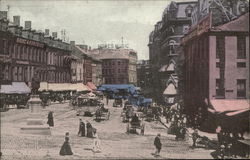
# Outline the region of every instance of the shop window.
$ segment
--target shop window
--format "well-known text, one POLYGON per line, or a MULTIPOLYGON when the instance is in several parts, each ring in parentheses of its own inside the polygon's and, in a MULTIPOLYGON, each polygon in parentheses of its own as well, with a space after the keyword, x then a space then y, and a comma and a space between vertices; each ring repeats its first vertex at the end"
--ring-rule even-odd
POLYGON ((237 64, 237 68, 246 68, 246 63, 244 62, 238 62, 237 64))
POLYGON ((237 97, 240 98, 246 98, 246 80, 244 79, 238 79, 237 82, 237 97))
POLYGON ((246 40, 245 36, 238 36, 237 39, 237 58, 240 59, 245 59, 246 57, 246 40))

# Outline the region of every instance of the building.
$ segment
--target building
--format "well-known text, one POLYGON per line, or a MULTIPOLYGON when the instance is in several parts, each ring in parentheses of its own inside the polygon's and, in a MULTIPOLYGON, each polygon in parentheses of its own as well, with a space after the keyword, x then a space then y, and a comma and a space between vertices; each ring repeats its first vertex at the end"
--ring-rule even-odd
POLYGON ((176 102, 179 93, 178 88, 180 67, 182 63, 183 58, 183 53, 182 48, 180 45, 180 40, 191 24, 191 14, 197 2, 193 1, 188 2, 174 2, 172 1, 165 9, 162 16, 162 20, 156 23, 154 31, 150 33, 149 42, 149 49, 150 65, 152 76, 153 88, 152 93, 156 96, 152 97, 159 103, 162 103, 170 105, 176 102))
MULTIPOLYGON (((223 113, 227 116, 232 116, 250 109, 249 108, 249 92, 250 88, 249 75, 249 19, 248 4, 243 1, 234 1, 238 9, 237 13, 243 14, 242 16, 235 14, 233 19, 225 23, 225 21, 218 23, 218 17, 210 12, 199 21, 199 23, 193 25, 187 34, 182 40, 185 56, 185 64, 184 105, 185 112, 188 116, 191 124, 198 126, 201 126, 205 120, 211 121, 211 117, 208 117, 209 113, 223 113)), ((238 116, 238 124, 241 125, 240 118, 238 116)), ((228 118, 227 123, 230 123, 232 118, 228 118)), ((230 12, 229 16, 235 12, 230 12)), ((225 7, 229 10, 230 10, 230 7, 225 7)))
POLYGON ((137 60, 137 54, 134 50, 130 49, 122 48, 117 49, 105 48, 99 48, 91 51, 91 55, 98 59, 102 60, 102 73, 103 83, 108 84, 137 84, 136 66, 137 60))
POLYGON ((152 87, 151 89, 152 84, 151 77, 151 71, 149 65, 149 60, 139 60, 137 63, 137 86, 141 88, 141 93, 145 96, 151 97, 152 96, 150 91, 151 91, 152 87))
POLYGON ((0 23, 1 27, 0 35, 0 52, 1 66, 3 81, 14 82, 26 82, 27 84, 31 84, 31 81, 35 74, 40 78, 40 81, 59 83, 71 82, 70 73, 70 49, 69 44, 65 43, 60 40, 55 38, 36 31, 31 29, 31 21, 25 21, 25 26, 24 28, 20 26, 20 16, 14 16, 14 22, 10 24, 6 17, 2 18, 0 23))

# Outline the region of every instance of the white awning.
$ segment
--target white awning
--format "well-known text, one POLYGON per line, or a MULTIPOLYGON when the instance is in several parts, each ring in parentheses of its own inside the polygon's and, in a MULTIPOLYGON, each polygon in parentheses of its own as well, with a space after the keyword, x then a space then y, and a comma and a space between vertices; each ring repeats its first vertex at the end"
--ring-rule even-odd
POLYGON ((166 65, 162 66, 159 70, 159 72, 165 72, 168 66, 169 65, 166 65))
POLYGON ((173 83, 170 83, 165 90, 164 89, 163 95, 176 95, 177 93, 176 89, 173 83))
MULTIPOLYGON (((214 99, 215 100, 211 100, 211 104, 213 108, 214 109, 208 109, 209 111, 214 113, 216 112, 221 113, 226 112, 230 112, 241 113, 242 111, 246 111, 250 109, 249 102, 248 100, 244 99, 214 99)), ((231 115, 230 113, 229 115, 231 115)))
POLYGON ((12 82, 12 85, 1 85, 0 93, 13 94, 27 94, 31 92, 31 89, 23 82, 12 82))

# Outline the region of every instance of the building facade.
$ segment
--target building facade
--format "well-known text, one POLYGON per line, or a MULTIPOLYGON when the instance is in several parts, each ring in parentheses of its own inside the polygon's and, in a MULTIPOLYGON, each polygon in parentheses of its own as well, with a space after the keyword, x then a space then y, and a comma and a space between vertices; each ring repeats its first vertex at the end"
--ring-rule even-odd
MULTIPOLYGON (((185 112, 188 116, 191 123, 196 126, 200 126, 208 117, 208 111, 215 113, 231 112, 249 108, 249 83, 249 18, 248 5, 243 1, 234 1, 235 6, 239 6, 238 10, 240 14, 235 14, 232 12, 226 16, 230 17, 232 15, 237 16, 227 21, 218 21, 218 16, 210 12, 200 20, 198 24, 194 24, 182 40, 185 56, 185 67, 184 102, 185 112), (243 6, 239 4, 244 4, 245 9, 242 9, 243 6)), ((199 15, 199 10, 197 10, 195 14, 199 15)), ((230 7, 225 7, 229 10, 230 10, 230 7)), ((211 10, 215 9, 214 6, 211 10)), ((222 7, 218 5, 217 7, 222 7)))
POLYGON ((150 96, 152 96, 150 92, 152 88, 151 85, 152 87, 151 75, 151 71, 149 65, 149 60, 139 60, 137 64, 137 86, 141 88, 141 91, 144 96, 152 97, 150 96))
POLYGON ((50 36, 44 36, 44 34, 31 29, 31 22, 26 20, 25 24, 25 28, 20 26, 20 17, 18 16, 13 20, 16 20, 12 23, 8 23, 7 17, 2 18, 0 23, 1 27, 0 46, 0 53, 2 76, 4 81, 15 82, 25 82, 30 85, 32 79, 36 73, 40 80, 41 81, 52 82, 56 83, 71 82, 70 73, 70 51, 69 44, 65 43, 60 40, 50 36))
POLYGON ((91 55, 97 59, 101 60, 102 62, 102 73, 103 83, 108 84, 137 84, 136 64, 137 62, 137 54, 134 50, 125 48, 116 48, 118 49, 110 48, 99 48, 91 51, 91 55))
POLYGON ((178 94, 178 83, 180 68, 178 72, 178 65, 182 64, 183 57, 183 53, 182 48, 180 45, 180 40, 191 24, 191 14, 197 2, 172 2, 168 5, 164 11, 162 16, 162 20, 158 22, 155 26, 155 30, 150 34, 149 47, 150 66, 152 74, 153 84, 154 88, 152 91, 156 96, 153 98, 159 103, 166 103, 170 105, 176 102, 175 97, 176 98, 178 94))

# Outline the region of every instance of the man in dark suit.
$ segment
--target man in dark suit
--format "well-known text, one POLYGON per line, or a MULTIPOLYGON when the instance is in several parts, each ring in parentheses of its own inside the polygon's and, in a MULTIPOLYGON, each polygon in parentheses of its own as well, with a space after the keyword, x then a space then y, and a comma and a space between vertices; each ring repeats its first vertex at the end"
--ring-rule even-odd
POLYGON ((161 149, 162 146, 160 138, 161 135, 158 133, 156 137, 155 136, 154 144, 156 148, 155 156, 159 156, 161 149))

